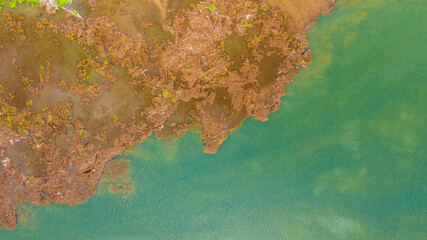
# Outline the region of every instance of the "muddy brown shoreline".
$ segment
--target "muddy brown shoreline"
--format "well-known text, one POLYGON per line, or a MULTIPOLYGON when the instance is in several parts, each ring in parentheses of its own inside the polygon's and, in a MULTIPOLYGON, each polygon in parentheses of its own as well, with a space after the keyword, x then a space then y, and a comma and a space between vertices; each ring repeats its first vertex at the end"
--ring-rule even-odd
MULTIPOLYGON (((76 205, 85 201, 96 189, 107 161, 145 140, 153 133, 160 138, 179 137, 193 127, 200 127, 205 153, 215 153, 228 136, 228 132, 238 127, 248 117, 267 122, 269 113, 277 110, 285 93, 284 87, 291 82, 300 67, 306 67, 311 60, 306 32, 318 15, 330 11, 333 1, 322 1, 303 11, 288 12, 273 6, 265 0, 224 0, 190 1, 185 5, 174 5, 168 10, 144 11, 145 6, 155 10, 163 1, 144 2, 126 1, 116 4, 104 0, 90 1, 83 7, 82 18, 61 10, 54 11, 45 7, 35 10, 37 14, 0 13, 0 226, 9 230, 17 226, 17 207, 26 201, 39 206, 53 203, 76 205), (302 24, 294 20, 309 19, 302 24), (165 16, 159 20, 158 14, 165 16)), ((112 192, 131 191, 133 184, 120 182, 110 185, 112 192)), ((115 176, 109 169, 107 174, 115 176)), ((304 0, 313 5, 312 0, 304 0)))

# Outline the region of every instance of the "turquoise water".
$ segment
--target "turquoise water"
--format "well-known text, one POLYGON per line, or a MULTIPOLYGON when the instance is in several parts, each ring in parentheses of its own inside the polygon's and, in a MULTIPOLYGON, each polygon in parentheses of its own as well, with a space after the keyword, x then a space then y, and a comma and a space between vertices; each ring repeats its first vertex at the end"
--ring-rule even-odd
POLYGON ((0 239, 276 239, 375 239, 425 239, 427 218, 426 159, 426 66, 425 44, 427 36, 424 24, 426 19, 422 1, 362 0, 351 5, 346 1, 340 1, 332 15, 321 17, 318 24, 311 29, 309 36, 313 53, 313 61, 309 68, 302 70, 288 88, 280 110, 270 115, 269 122, 256 122, 251 119, 245 121, 240 129, 233 131, 216 155, 203 154, 201 140, 197 134, 189 133, 177 140, 172 139, 164 141, 152 137, 124 156, 132 160, 132 177, 136 184, 135 192, 127 198, 111 194, 103 188, 84 204, 75 207, 56 205, 47 207, 23 206, 18 227, 11 231, 0 229, 0 239))

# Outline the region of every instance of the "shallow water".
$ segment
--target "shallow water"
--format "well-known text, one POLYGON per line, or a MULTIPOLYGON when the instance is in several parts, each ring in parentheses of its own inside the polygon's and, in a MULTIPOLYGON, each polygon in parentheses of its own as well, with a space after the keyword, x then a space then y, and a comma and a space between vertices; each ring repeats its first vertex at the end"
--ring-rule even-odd
POLYGON ((188 133, 179 139, 158 140, 154 137, 139 145, 135 151, 126 153, 122 156, 131 159, 131 177, 135 184, 134 193, 125 198, 109 193, 105 185, 84 204, 74 207, 58 205, 43 207, 24 205, 21 209, 18 227, 12 231, 0 229, 0 239, 326 239, 422 239, 426 234, 425 228, 427 207, 425 176, 427 168, 424 144, 426 140, 425 63, 427 59, 423 51, 427 36, 423 25, 425 9, 421 7, 421 1, 362 1, 339 1, 333 14, 322 17, 309 33, 310 47, 313 51, 313 62, 296 76, 295 82, 286 88, 287 92, 279 111, 270 115, 268 122, 256 122, 250 119, 232 133, 215 155, 203 154, 200 137, 194 133, 188 133))

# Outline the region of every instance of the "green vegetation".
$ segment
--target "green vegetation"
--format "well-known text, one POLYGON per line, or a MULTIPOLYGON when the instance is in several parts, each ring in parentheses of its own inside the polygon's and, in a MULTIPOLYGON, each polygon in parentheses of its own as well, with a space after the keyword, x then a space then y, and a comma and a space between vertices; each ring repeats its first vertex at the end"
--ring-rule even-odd
POLYGON ((71 10, 71 13, 78 17, 80 17, 79 13, 77 11, 73 10, 71 10))
POLYGON ((162 92, 163 97, 167 98, 171 97, 171 94, 166 92, 162 92))
MULTIPOLYGON (((40 3, 40 0, 0 0, 0 10, 7 4, 9 5, 10 9, 14 9, 18 7, 20 6, 18 5, 24 5, 25 2, 33 7, 37 4, 40 3)), ((64 6, 70 2, 72 0, 56 0, 57 4, 61 6, 64 6)), ((74 10, 71 11, 74 15, 79 16, 79 14, 74 10)))
POLYGON ((216 10, 216 8, 213 4, 209 6, 205 6, 200 4, 196 4, 197 6, 212 10, 216 10))
POLYGON ((80 134, 80 136, 81 136, 87 133, 87 131, 83 130, 77 130, 76 132, 80 134))
POLYGON ((7 2, 7 0, 0 0, 0 11, 7 2))
POLYGON ((13 1, 9 1, 9 5, 11 9, 13 9, 17 7, 17 3, 16 0, 11 0, 13 1))
POLYGON ((20 5, 24 5, 24 3, 30 4, 33 8, 37 3, 41 2, 38 0, 4 0, 0 0, 0 11, 8 2, 10 9, 12 9, 16 8, 20 5))
POLYGON ((64 6, 65 5, 71 1, 69 0, 57 0, 56 2, 60 5, 64 6))

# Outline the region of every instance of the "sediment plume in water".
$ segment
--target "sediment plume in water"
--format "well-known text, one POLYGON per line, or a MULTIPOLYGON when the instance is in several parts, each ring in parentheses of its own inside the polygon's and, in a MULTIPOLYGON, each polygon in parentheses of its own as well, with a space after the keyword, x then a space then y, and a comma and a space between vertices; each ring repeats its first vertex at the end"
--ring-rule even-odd
MULTIPOLYGON (((304 67, 312 60, 305 33, 319 14, 327 13, 333 5, 332 1, 260 0, 144 1, 126 0, 119 3, 107 0, 90 0, 86 2, 70 2, 60 8, 44 3, 37 5, 35 9, 25 6, 12 9, 4 8, 0 15, 0 227, 11 229, 17 226, 16 206, 25 202, 47 205, 52 203, 76 205, 85 201, 95 190, 108 160, 148 138, 154 132, 158 138, 179 137, 193 127, 200 127, 206 153, 214 153, 227 137, 228 131, 237 128, 247 117, 266 122, 268 114, 277 110, 285 93, 284 86, 291 82, 299 67, 304 67)), ((121 183, 111 183, 111 192, 131 192, 134 184, 126 182, 126 187, 121 183)))

